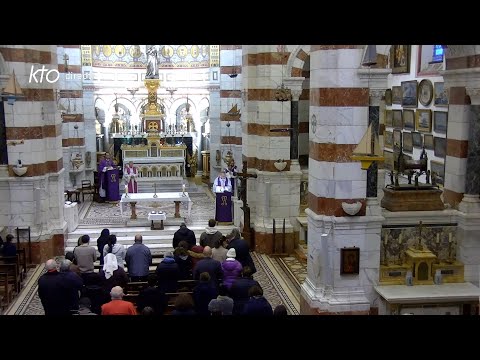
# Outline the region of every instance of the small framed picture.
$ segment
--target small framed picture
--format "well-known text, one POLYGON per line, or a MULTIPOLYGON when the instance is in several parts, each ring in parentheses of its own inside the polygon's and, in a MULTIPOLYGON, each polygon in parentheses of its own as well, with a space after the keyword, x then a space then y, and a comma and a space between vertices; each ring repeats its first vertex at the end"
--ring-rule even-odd
POLYGON ((395 109, 397 110, 392 110, 393 112, 393 127, 402 129, 403 127, 403 117, 402 110, 399 110, 395 109))
POLYGON ((402 92, 402 106, 405 107, 411 107, 416 108, 418 103, 418 98, 417 91, 418 89, 417 80, 412 80, 410 81, 405 81, 401 82, 402 92))
POLYGON ((385 110, 385 126, 393 127, 393 111, 391 110, 385 110))
POLYGON ((427 109, 418 109, 416 112, 416 130, 422 132, 427 132, 427 133, 431 132, 432 128, 431 110, 427 109))
POLYGON ((444 82, 435 82, 434 85, 434 95, 435 93, 434 101, 434 105, 437 106, 448 106, 448 98, 446 90, 444 87, 444 82))
POLYGON ((410 53, 411 45, 392 45, 390 49, 390 54, 392 74, 410 73, 410 53))
POLYGON ((443 162, 433 161, 435 160, 430 160, 430 167, 432 179, 435 178, 435 182, 439 185, 444 185, 445 171, 445 166, 443 162))
POLYGON ((385 105, 390 106, 392 105, 392 90, 390 89, 386 89, 385 92, 385 105))
POLYGON ((412 132, 412 141, 413 147, 420 148, 424 147, 423 146, 423 141, 422 134, 418 132, 412 132))
POLYGON ((446 138, 436 137, 434 137, 434 154, 436 157, 445 158, 446 154, 446 144, 447 146, 446 138))
POLYGON ((424 145, 425 149, 434 150, 434 138, 432 134, 424 134, 423 141, 424 139, 424 145))
POLYGON ((393 146, 393 132, 391 131, 384 131, 384 147, 391 148, 392 150, 393 146))
POLYGON ((433 98, 433 86, 431 81, 427 79, 423 79, 419 84, 418 89, 418 99, 420 103, 424 106, 428 106, 431 102, 433 98))
POLYGON ((394 129, 393 134, 393 148, 395 152, 399 152, 402 144, 402 131, 398 129, 394 129))
POLYGON ((413 152, 413 146, 412 133, 410 132, 403 132, 403 151, 411 153, 413 152))
POLYGON ((415 110, 410 109, 407 109, 403 110, 403 119, 404 129, 409 130, 415 130, 415 110))
POLYGON ((433 127, 435 132, 446 134, 447 130, 448 114, 447 112, 434 111, 434 120, 433 127))
POLYGON ((344 248, 340 249, 341 251, 341 255, 340 274, 342 275, 355 274, 359 274, 360 249, 356 247, 351 248, 344 248))
POLYGON ((401 105, 402 103, 402 87, 400 86, 393 86, 392 89, 392 104, 396 104, 401 105))
POLYGON ((387 170, 394 170, 394 157, 393 152, 384 150, 384 168, 387 170))

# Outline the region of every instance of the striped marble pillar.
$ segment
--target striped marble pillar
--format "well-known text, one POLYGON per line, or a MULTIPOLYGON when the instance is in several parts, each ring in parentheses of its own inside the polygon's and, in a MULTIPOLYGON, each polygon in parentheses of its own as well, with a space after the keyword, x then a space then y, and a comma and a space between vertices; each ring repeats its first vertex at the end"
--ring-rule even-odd
MULTIPOLYGON (((53 45, 2 45, 0 50, 10 73, 14 72, 25 97, 16 101, 14 105, 5 105, 5 116, 8 158, 8 167, 9 177, 0 178, 0 226, 5 226, 12 235, 17 227, 23 228, 30 227, 32 241, 32 258, 27 260, 37 264, 52 256, 63 254, 66 224, 63 218, 64 190, 62 143, 62 121, 55 104, 55 91, 57 87, 57 47, 53 45), (29 170, 20 178, 13 171, 19 160, 29 170), (44 68, 43 77, 35 71, 44 68), (50 76, 45 76, 48 71, 50 76)), ((20 240, 21 247, 27 247, 27 239, 23 236, 20 240)))
POLYGON ((291 124, 291 101, 278 101, 275 95, 286 77, 286 66, 292 47, 281 45, 249 45, 243 47, 243 88, 247 93, 242 119, 243 141, 243 155, 248 164, 249 172, 257 173, 257 179, 249 180, 247 186, 248 203, 251 209, 251 217, 255 234, 255 250, 262 253, 292 253, 294 249, 296 236, 292 225, 298 215, 300 198, 300 181, 301 173, 298 169, 292 172, 290 156, 290 134, 288 130, 278 132, 274 130, 290 128, 291 124), (285 163, 285 168, 279 168, 279 163, 285 163), (283 235, 283 224, 285 218, 285 235, 283 235))
POLYGON ((58 102, 57 106, 61 105, 63 109, 67 109, 66 113, 62 115, 62 141, 64 164, 66 170, 64 175, 65 179, 66 188, 76 188, 81 187, 81 180, 85 179, 85 132, 83 110, 83 85, 81 61, 80 45, 59 45, 57 48, 57 54, 58 70, 60 74, 58 83, 59 93, 56 94, 58 102), (71 160, 78 154, 84 163, 78 169, 71 160))
POLYGON ((446 52, 446 69, 443 73, 445 87, 448 91, 449 104, 448 111, 447 146, 447 153, 445 161, 445 174, 444 201, 459 210, 458 217, 458 227, 455 240, 457 244, 456 251, 457 259, 464 264, 464 279, 479 286, 480 244, 478 233, 480 229, 480 188, 479 173, 480 159, 479 155, 480 145, 479 135, 480 131, 480 54, 480 45, 448 45, 446 52))
POLYGON ((352 45, 337 45, 333 46, 311 45, 310 64, 310 121, 316 123, 310 134, 309 171, 309 205, 305 212, 308 217, 308 256, 306 281, 302 285, 301 314, 337 313, 342 314, 368 314, 376 294, 373 287, 378 276, 380 252, 380 233, 383 216, 365 216, 366 172, 360 168, 360 163, 352 161, 350 156, 368 127, 369 94, 368 89, 359 77, 358 70, 363 52, 362 46, 352 45), (344 275, 341 271, 341 248, 360 248, 359 273, 344 275), (356 216, 347 215, 343 209, 342 203, 360 203, 361 207, 356 216))
POLYGON ((230 149, 233 152, 235 163, 241 169, 242 134, 241 130, 242 102, 241 90, 242 82, 242 45, 220 45, 220 121, 221 129, 220 147, 222 159, 220 168, 216 168, 214 172, 214 178, 218 175, 218 171, 226 168, 226 163, 222 160, 230 149), (232 115, 228 113, 235 107, 241 112, 237 115, 232 115))

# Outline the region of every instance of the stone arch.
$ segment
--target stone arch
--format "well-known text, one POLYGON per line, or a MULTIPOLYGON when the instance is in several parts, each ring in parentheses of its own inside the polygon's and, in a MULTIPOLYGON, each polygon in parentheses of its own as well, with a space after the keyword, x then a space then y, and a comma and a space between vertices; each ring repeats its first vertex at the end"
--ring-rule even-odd
POLYGON ((297 45, 290 53, 289 58, 287 62, 287 69, 286 73, 293 77, 301 77, 304 66, 305 61, 310 54, 311 45, 297 45))

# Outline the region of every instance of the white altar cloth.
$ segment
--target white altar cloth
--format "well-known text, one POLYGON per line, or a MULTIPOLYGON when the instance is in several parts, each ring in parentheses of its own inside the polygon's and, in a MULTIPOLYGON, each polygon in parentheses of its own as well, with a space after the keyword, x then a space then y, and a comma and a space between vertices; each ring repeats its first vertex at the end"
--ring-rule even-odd
POLYGON ((188 216, 190 217, 192 202, 187 191, 183 194, 182 192, 166 192, 164 193, 158 193, 156 198, 153 197, 154 193, 129 193, 127 198, 126 194, 122 194, 120 202, 120 207, 122 218, 123 216, 123 204, 133 202, 142 203, 166 202, 171 201, 188 202, 188 216))

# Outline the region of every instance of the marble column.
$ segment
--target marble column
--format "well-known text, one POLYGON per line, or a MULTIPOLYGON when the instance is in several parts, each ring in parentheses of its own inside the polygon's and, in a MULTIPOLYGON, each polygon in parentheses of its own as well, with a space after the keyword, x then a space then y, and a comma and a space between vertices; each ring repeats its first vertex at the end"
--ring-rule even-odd
POLYGON ((458 227, 456 235, 457 245, 456 252, 458 260, 464 264, 464 276, 466 281, 479 285, 480 243, 478 235, 480 228, 480 206, 478 176, 479 159, 478 154, 479 145, 480 97, 480 68, 476 67, 476 61, 465 61, 473 56, 476 52, 475 46, 466 45, 454 46, 449 46, 446 55, 447 70, 442 72, 444 79, 444 85, 447 90, 449 100, 447 134, 447 152, 445 160, 445 174, 444 201, 459 210, 458 217, 458 227))
POLYGON ((291 118, 290 127, 292 128, 291 133, 290 156, 291 161, 291 165, 290 169, 294 171, 300 171, 299 158, 298 144, 299 138, 299 99, 302 92, 302 84, 305 79, 304 77, 298 77, 294 78, 288 78, 284 79, 285 86, 291 90, 292 99, 291 102, 290 116, 291 118))
POLYGON ((310 57, 310 118, 315 117, 317 123, 316 131, 310 131, 309 174, 309 195, 308 207, 305 211, 308 218, 308 248, 307 277, 301 288, 301 314, 368 314, 376 295, 373 288, 377 281, 380 256, 380 234, 383 217, 366 213, 365 201, 366 193, 366 174, 358 162, 352 161, 350 156, 368 127, 369 96, 368 81, 363 82, 358 69, 364 49, 355 45, 312 45, 310 57), (359 273, 344 275, 341 270, 342 248, 360 248, 359 273), (362 203, 361 209, 353 216, 344 213, 344 203, 362 203))

